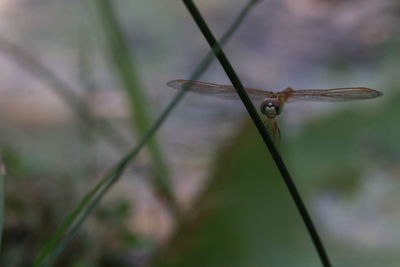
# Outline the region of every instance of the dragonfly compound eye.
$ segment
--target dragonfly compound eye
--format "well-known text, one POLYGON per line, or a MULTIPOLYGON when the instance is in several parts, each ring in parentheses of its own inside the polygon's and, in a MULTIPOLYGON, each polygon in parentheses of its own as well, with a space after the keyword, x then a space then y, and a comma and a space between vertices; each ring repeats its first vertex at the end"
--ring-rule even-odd
POLYGON ((282 112, 281 107, 279 103, 279 100, 273 98, 271 99, 266 98, 261 104, 261 111, 266 117, 270 119, 273 119, 282 112))
POLYGON ((276 108, 274 104, 270 101, 263 101, 261 104, 261 111, 267 118, 271 119, 275 118, 275 117, 277 114, 276 108))

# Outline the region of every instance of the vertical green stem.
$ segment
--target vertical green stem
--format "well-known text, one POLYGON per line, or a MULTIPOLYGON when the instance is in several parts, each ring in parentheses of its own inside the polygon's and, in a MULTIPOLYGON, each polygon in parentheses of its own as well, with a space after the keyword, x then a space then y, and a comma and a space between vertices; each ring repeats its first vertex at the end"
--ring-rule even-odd
MULTIPOLYGON (((134 58, 131 50, 129 47, 114 10, 113 6, 109 0, 100 0, 96 1, 104 27, 108 43, 110 53, 118 76, 123 87, 126 91, 130 105, 131 111, 131 115, 135 129, 139 136, 143 136, 151 124, 151 120, 147 103, 148 103, 139 76, 138 72, 134 63, 134 58)), ((157 192, 165 201, 177 220, 180 218, 180 211, 173 193, 170 182, 170 175, 167 165, 160 147, 155 139, 151 138, 147 145, 153 164, 155 177, 153 182, 154 188, 157 192)))

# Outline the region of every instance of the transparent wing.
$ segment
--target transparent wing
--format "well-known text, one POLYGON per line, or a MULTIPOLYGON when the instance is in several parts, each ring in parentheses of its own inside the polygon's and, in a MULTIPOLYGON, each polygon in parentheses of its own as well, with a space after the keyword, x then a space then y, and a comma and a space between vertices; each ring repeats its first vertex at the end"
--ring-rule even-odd
POLYGON ((333 102, 346 101, 367 99, 374 98, 378 97, 383 95, 383 93, 373 89, 362 87, 354 87, 352 88, 344 88, 322 89, 313 89, 291 90, 284 94, 286 94, 288 102, 292 102, 301 100, 312 101, 326 101, 333 102))
MULTIPOLYGON (((182 90, 185 85, 191 83, 190 91, 202 94, 210 95, 221 98, 228 99, 240 99, 234 87, 233 86, 216 84, 204 82, 184 80, 174 80, 167 83, 167 85, 178 90, 182 90)), ((275 93, 257 89, 245 88, 246 92, 248 93, 250 98, 254 100, 262 100, 265 98, 270 97, 275 93)))

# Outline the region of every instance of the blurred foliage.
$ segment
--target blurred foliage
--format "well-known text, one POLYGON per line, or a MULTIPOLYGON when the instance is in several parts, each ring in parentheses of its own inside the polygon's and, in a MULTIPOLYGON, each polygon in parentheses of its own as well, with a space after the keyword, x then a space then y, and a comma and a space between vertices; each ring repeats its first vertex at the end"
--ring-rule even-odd
MULTIPOLYGON (((210 178, 210 182, 201 198, 193 208, 194 217, 180 230, 157 259, 157 266, 319 266, 319 263, 304 229, 275 168, 262 143, 250 124, 246 124, 220 153, 216 161, 214 174, 210 178)), ((389 171, 397 168, 400 157, 399 124, 395 122, 400 114, 398 107, 400 96, 397 92, 396 77, 388 77, 388 84, 393 84, 382 89, 387 92, 383 97, 366 103, 343 106, 339 105, 337 112, 306 124, 295 138, 282 137, 282 152, 287 161, 290 170, 308 203, 320 229, 325 229, 315 213, 314 199, 321 195, 334 193, 337 197, 354 200, 359 198, 361 181, 377 170, 389 171)), ((322 238, 325 243, 334 265, 343 266, 396 266, 400 259, 396 251, 385 248, 370 250, 360 249, 363 245, 344 240, 322 230, 322 238)), ((399 173, 395 172, 391 179, 399 179, 399 173)), ((397 220, 388 216, 387 220, 397 220)), ((385 210, 381 215, 385 216, 385 210)))
MULTIPOLYGON (((245 123, 227 144, 222 144, 205 188, 189 211, 185 224, 177 229, 159 251, 155 251, 156 238, 151 238, 135 231, 131 218, 137 215, 133 199, 118 195, 97 207, 96 212, 58 260, 55 266, 136 266, 147 262, 155 252, 155 266, 320 266, 316 253, 276 169, 262 142, 250 123, 245 123)), ((284 133, 292 130, 282 122, 282 154, 307 204, 326 245, 334 266, 377 266, 388 267, 397 266, 400 259, 397 252, 400 246, 396 241, 400 218, 397 208, 400 193, 398 188, 400 152, 400 127, 397 121, 400 112, 398 88, 398 40, 394 39, 384 43, 391 31, 375 43, 358 37, 363 31, 349 31, 361 43, 346 52, 354 52, 363 42, 371 44, 362 54, 353 56, 362 72, 367 68, 368 83, 376 81, 369 73, 375 73, 385 95, 380 99, 344 106, 339 104, 336 111, 313 120, 301 122, 301 130, 290 138, 284 133), (385 195, 385 199, 377 200, 365 187, 369 180, 387 183, 392 191, 385 195), (329 207, 321 206, 321 200, 327 197, 332 201, 344 201, 343 213, 334 213, 329 207), (382 220, 385 229, 394 229, 387 235, 374 232, 368 225, 379 225, 382 220), (360 206, 377 205, 363 213, 360 206), (367 239, 363 242, 354 238, 352 232, 367 239), (359 217, 353 224, 343 224, 342 221, 350 221, 353 217, 359 217)), ((92 180, 82 178, 97 177, 112 161, 108 156, 108 148, 98 152, 71 128, 81 127, 74 123, 33 129, 28 127, 5 130, 2 124, 2 151, 7 167, 6 216, 0 262, 1 266, 30 266, 38 251, 39 245, 58 228, 62 220, 81 198, 82 192, 92 180), (99 153, 103 159, 101 163, 96 162, 99 153)), ((176 22, 169 32, 164 19, 159 15, 166 13, 166 4, 156 10, 142 1, 134 12, 143 17, 148 16, 147 10, 153 12, 152 26, 130 21, 139 36, 128 36, 128 41, 142 48, 137 56, 145 59, 143 64, 150 70, 148 76, 165 78, 157 71, 170 66, 165 53, 176 60, 181 56, 188 58, 183 67, 193 64, 195 52, 181 44, 182 40, 197 41, 185 35, 188 25, 176 22), (179 49, 188 49, 191 55, 178 54, 179 49), (174 39, 175 48, 165 42, 169 38, 174 39), (152 46, 153 50, 142 50, 147 46, 152 46)), ((273 60, 256 47, 267 47, 274 54, 277 50, 256 38, 272 39, 279 46, 290 43, 286 38, 276 39, 270 37, 274 31, 290 35, 294 29, 275 21, 261 12, 252 31, 245 31, 245 36, 253 38, 238 38, 231 49, 246 47, 262 61, 267 61, 278 70, 280 65, 296 66, 289 50, 279 49, 288 55, 285 61, 273 60), (262 20, 272 27, 265 30, 262 20)), ((355 77, 353 61, 339 53, 345 47, 338 47, 329 55, 334 81, 348 81, 355 77)), ((328 48, 323 43, 305 47, 314 51, 309 55, 320 64, 324 62, 319 50, 328 51, 339 42, 327 38, 328 48)), ((245 65, 237 67, 249 68, 248 73, 260 72, 270 80, 277 79, 259 62, 254 62, 253 69, 245 65)), ((232 16, 225 8, 223 14, 211 2, 207 6, 211 19, 224 21, 221 16, 232 16)), ((302 68, 296 75, 301 77, 307 76, 307 64, 300 56, 296 61, 302 68)), ((65 27, 72 18, 61 8, 59 14, 65 27)), ((133 11, 128 7, 119 12, 129 18, 133 11)), ((149 107, 161 106, 165 99, 157 94, 157 103, 149 107)), ((295 47, 301 47, 302 40, 314 40, 307 36, 297 40, 295 47)), ((59 31, 55 37, 61 37, 69 43, 68 36, 59 31)), ((126 71, 125 79, 142 79, 138 75, 131 78, 126 71)), ((205 139, 203 145, 212 146, 210 139, 205 139)), ((350 47, 352 36, 344 35, 350 47)), ((296 18, 285 13, 284 20, 296 18)), ((37 32, 29 31, 30 37, 37 37, 37 32)), ((180 149, 171 149, 175 157, 180 149)), ((277 16, 283 15, 270 8, 277 16)), ((91 34, 96 32, 94 26, 90 30, 91 34)), ((244 58, 250 54, 238 53, 244 58)), ((135 98, 130 91, 132 103, 135 98)), ((75 1, 78 10, 82 7, 75 1)), ((296 55, 303 52, 295 49, 296 55)), ((115 68, 106 68, 113 73, 115 68)), ((90 135, 85 139, 96 138, 90 135)), ((364 30, 369 28, 362 24, 364 30)))
MULTIPOLYGON (((180 230, 158 258, 157 266, 320 266, 308 236, 272 161, 259 137, 255 132, 253 127, 250 123, 242 127, 237 136, 220 152, 215 164, 215 170, 210 178, 210 182, 201 198, 193 208, 194 217, 180 230)), ((324 192, 335 191, 357 198, 359 180, 367 170, 382 167, 383 162, 388 162, 386 151, 400 151, 399 144, 395 137, 400 135, 400 126, 393 122, 400 112, 397 106, 400 95, 377 100, 379 104, 374 103, 370 109, 346 109, 307 125, 296 139, 283 140, 283 154, 288 160, 289 169, 305 197, 312 204, 312 197, 324 192)), ((388 254, 386 250, 376 251, 374 256, 362 256, 356 248, 346 244, 347 251, 334 242, 334 238, 322 230, 322 238, 326 245, 334 265, 343 266, 395 266, 400 259, 388 254)), ((396 162, 394 157, 388 161, 396 162)))
MULTIPOLYGON (((129 102, 130 114, 136 135, 142 136, 145 135, 152 124, 151 113, 144 87, 140 80, 140 75, 134 60, 132 49, 130 48, 125 34, 124 34, 115 10, 113 2, 109 0, 95 1, 100 14, 99 17, 102 23, 108 44, 108 54, 112 57, 111 64, 115 73, 120 79, 122 89, 126 92, 127 98, 129 102)), ((148 178, 153 182, 154 194, 158 194, 160 198, 164 200, 172 215, 176 220, 180 220, 181 212, 175 198, 171 185, 169 168, 161 148, 157 140, 156 136, 152 135, 147 142, 146 146, 151 156, 153 177, 148 178)))
MULTIPOLYGON (((7 169, 6 211, 7 216, 5 221, 3 238, 2 255, 0 262, 0 266, 32 266, 33 259, 37 256, 39 245, 55 232, 61 221, 80 198, 78 187, 80 184, 74 182, 76 178, 72 173, 64 173, 59 169, 50 168, 41 170, 38 165, 31 165, 12 145, 8 144, 2 149, 7 169), (52 179, 50 184, 47 179, 52 179)), ((120 259, 118 253, 138 243, 136 238, 126 224, 120 224, 130 217, 131 205, 128 201, 120 198, 100 207, 92 220, 82 233, 68 245, 64 254, 58 260, 56 266, 110 266, 99 264, 104 261, 109 263, 118 262, 125 262, 120 259)))
POLYGON ((354 173, 362 171, 364 166, 369 167, 377 166, 388 159, 382 157, 391 155, 395 151, 400 151, 400 143, 395 139, 400 133, 400 128, 398 124, 392 122, 400 115, 400 111, 397 107, 400 95, 394 93, 390 93, 377 100, 370 101, 370 108, 366 105, 355 108, 346 107, 340 111, 334 113, 328 117, 314 121, 305 126, 303 131, 299 137, 286 143, 285 150, 291 160, 290 163, 291 167, 301 175, 299 178, 308 183, 313 184, 328 174, 330 179, 337 179, 338 174, 342 172, 354 173), (306 166, 312 166, 308 168, 303 168, 306 166))
MULTIPOLYGON (((393 177, 384 177, 395 169, 399 159, 400 144, 397 139, 400 134, 400 127, 397 123, 393 123, 400 114, 398 107, 399 95, 396 88, 385 87, 389 92, 381 98, 352 108, 349 106, 324 118, 308 123, 298 137, 285 143, 284 153, 287 157, 289 168, 302 186, 304 192, 317 200, 319 196, 330 195, 337 199, 346 199, 349 204, 362 198, 365 190, 362 186, 372 179, 384 185, 393 179, 398 180, 400 175, 396 170, 393 177)), ((367 254, 361 247, 367 245, 355 241, 343 240, 338 236, 330 236, 330 242, 334 241, 334 246, 329 249, 333 262, 340 266, 395 266, 400 260, 396 253, 383 247, 374 249, 367 254)), ((388 212, 380 210, 380 214, 370 217, 378 223, 382 217, 394 223, 397 219, 388 212)), ((371 228, 358 228, 359 235, 370 235, 371 228)), ((334 224, 350 218, 335 218, 334 224)), ((349 232, 354 225, 348 224, 349 229, 343 229, 343 232, 349 232)), ((354 213, 363 208, 359 205, 353 211, 354 213)), ((355 215, 342 213, 342 215, 353 217, 355 215)), ((384 201, 382 198, 375 201, 384 201)), ((391 239, 397 239, 394 235, 391 239)))
POLYGON ((204 193, 193 208, 194 216, 185 226, 180 229, 172 241, 158 258, 157 266, 284 266, 320 266, 319 261, 304 227, 276 168, 263 143, 251 123, 247 123, 220 153, 215 163, 215 170, 211 176, 210 181, 204 193))

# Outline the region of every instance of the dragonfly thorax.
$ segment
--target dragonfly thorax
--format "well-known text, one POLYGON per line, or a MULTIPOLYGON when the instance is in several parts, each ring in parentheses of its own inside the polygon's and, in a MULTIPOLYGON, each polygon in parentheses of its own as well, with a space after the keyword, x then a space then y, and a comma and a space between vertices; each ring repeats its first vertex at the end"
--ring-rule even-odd
POLYGON ((278 98, 267 98, 263 100, 260 106, 261 112, 262 113, 269 119, 273 119, 282 112, 282 108, 283 104, 278 98))

